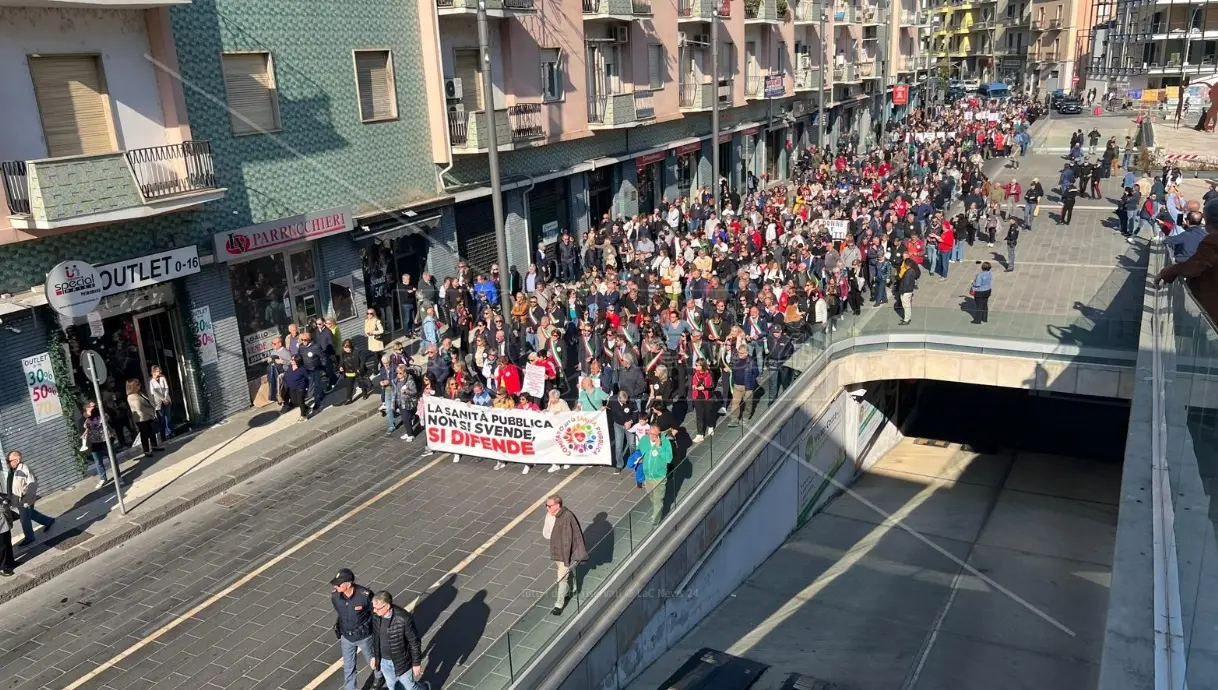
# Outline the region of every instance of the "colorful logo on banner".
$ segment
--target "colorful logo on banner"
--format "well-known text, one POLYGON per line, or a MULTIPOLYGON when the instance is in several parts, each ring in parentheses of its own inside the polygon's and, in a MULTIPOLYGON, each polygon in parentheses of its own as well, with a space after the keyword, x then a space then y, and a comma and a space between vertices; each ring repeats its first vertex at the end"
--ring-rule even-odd
POLYGON ((598 453, 605 440, 598 428, 595 420, 583 415, 575 415, 557 428, 556 439, 560 450, 567 455, 585 455, 598 453))
POLYGON ((907 105, 908 101, 909 89, 908 85, 902 84, 898 84, 893 87, 892 98, 893 105, 902 106, 907 105))

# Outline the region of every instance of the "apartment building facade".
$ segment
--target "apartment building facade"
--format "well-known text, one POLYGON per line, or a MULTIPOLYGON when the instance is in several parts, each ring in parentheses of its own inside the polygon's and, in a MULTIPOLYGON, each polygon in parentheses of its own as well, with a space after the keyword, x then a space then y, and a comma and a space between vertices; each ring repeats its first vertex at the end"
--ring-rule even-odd
POLYGON ((0 447, 22 450, 49 491, 81 478, 79 404, 95 397, 77 361, 86 348, 101 353, 111 379, 102 399, 122 401, 127 379, 146 381, 153 366, 161 368, 171 383, 174 419, 198 426, 248 408, 258 396, 270 336, 314 316, 336 316, 346 334, 360 334, 368 282, 365 264, 373 221, 404 209, 425 209, 437 197, 424 102, 411 96, 423 90, 418 25, 413 7, 383 0, 363 0, 357 13, 340 4, 282 0, 112 0, 89 7, 51 1, 0 6, 0 84, 7 120, 0 132, 0 189, 0 447), (66 259, 93 265, 103 298, 88 317, 61 319, 48 307, 44 283, 51 268, 66 259))
POLYGON ((960 0, 941 0, 933 6, 934 16, 931 29, 932 50, 939 61, 941 71, 949 78, 993 81, 997 74, 997 62, 996 39, 1002 30, 1001 16, 998 11, 999 0, 960 0))
POLYGON ((1030 37, 1027 57, 1030 92, 1039 95, 1062 89, 1068 92, 1081 90, 1080 84, 1085 83, 1085 71, 1092 19, 1092 8, 1089 0, 1048 0, 1032 2, 1030 8, 1030 37))
MULTIPOLYGON (((1091 34, 1088 74, 1091 83, 1102 90, 1119 86, 1134 90, 1157 89, 1180 86, 1218 72, 1218 2, 1157 2, 1146 0, 1113 0, 1104 3, 1097 0, 1093 13, 1094 28, 1091 34)), ((1200 106, 1201 97, 1193 97, 1193 105, 1200 106)))
MULTIPOLYGON (((455 199, 450 217, 458 255, 484 269, 496 260, 485 134, 492 121, 498 133, 510 264, 523 273, 538 247, 552 247, 562 232, 582 233, 604 218, 648 213, 666 199, 690 196, 721 177, 741 186, 749 174, 772 179, 786 177, 792 153, 818 137, 818 100, 823 94, 828 142, 864 141, 885 109, 898 118, 908 105, 893 110, 890 88, 900 81, 912 84, 920 63, 916 2, 899 0, 890 6, 779 0, 653 2, 649 0, 504 0, 488 4, 493 104, 484 102, 484 70, 477 56, 476 6, 472 0, 419 0, 431 114, 433 150, 445 192, 455 199), (721 110, 720 141, 711 142, 711 111, 717 100, 721 110), (719 46, 711 46, 712 22, 719 22, 719 46), (711 171, 715 146, 719 150, 720 170, 711 171), (718 54, 718 82, 713 75, 712 54, 718 54)), ((430 262, 438 276, 447 273, 442 252, 430 262)))
POLYGON ((0 448, 23 450, 50 491, 80 479, 79 407, 94 395, 78 363, 84 349, 99 351, 111 374, 103 399, 121 401, 126 380, 146 381, 153 366, 164 370, 174 392, 173 417, 181 423, 207 424, 266 401, 265 352, 288 325, 327 316, 361 346, 364 310, 375 307, 393 335, 403 331, 395 287, 403 274, 455 275, 459 259, 484 273, 496 259, 487 156, 489 126, 497 132, 510 262, 523 273, 537 247, 548 247, 564 231, 580 233, 605 216, 640 214, 724 177, 741 186, 749 175, 785 178, 794 152, 818 138, 818 98, 824 97, 827 142, 867 141, 883 115, 898 119, 921 98, 916 77, 931 67, 919 44, 926 17, 912 0, 872 6, 767 0, 741 2, 618 0, 488 0, 490 71, 479 58, 475 0, 365 0, 359 4, 273 0, 110 0, 88 8, 56 0, 15 0, 0 8, 0 88, 12 113, 0 135, 0 448), (61 318, 47 306, 46 273, 65 259, 90 264, 104 290, 100 305, 86 317, 61 318), (712 80, 711 21, 719 22, 719 80, 712 80), (892 105, 891 90, 897 82, 911 85, 908 104, 892 105), (721 107, 721 136, 711 142, 711 108, 721 107), (719 146, 720 171, 712 171, 712 146, 719 146))

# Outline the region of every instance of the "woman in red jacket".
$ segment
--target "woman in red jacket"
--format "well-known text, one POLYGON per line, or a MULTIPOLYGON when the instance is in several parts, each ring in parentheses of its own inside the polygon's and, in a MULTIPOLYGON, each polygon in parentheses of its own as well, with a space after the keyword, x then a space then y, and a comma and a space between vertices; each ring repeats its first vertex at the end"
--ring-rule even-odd
POLYGON ((939 249, 939 259, 936 267, 942 282, 947 279, 950 256, 955 243, 954 230, 950 221, 944 221, 943 229, 939 234, 938 251, 939 249))
POLYGON ((696 416, 697 432, 692 442, 697 443, 701 442, 708 431, 713 434, 714 408, 711 398, 711 392, 714 388, 714 381, 704 358, 699 358, 696 364, 694 373, 691 378, 691 398, 694 403, 696 416))

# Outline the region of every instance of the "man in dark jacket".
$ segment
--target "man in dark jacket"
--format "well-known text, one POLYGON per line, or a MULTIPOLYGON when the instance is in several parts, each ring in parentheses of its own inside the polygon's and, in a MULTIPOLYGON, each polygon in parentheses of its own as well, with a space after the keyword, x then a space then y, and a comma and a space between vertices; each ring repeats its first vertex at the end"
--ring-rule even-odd
POLYGON ((1015 264, 1016 248, 1018 241, 1020 231, 1018 225, 1013 222, 1009 226, 1006 235, 1005 240, 1007 247, 1007 259, 1006 272, 1010 272, 1014 270, 1015 264))
POLYGON ((550 559, 556 563, 558 588, 555 606, 550 613, 560 616, 567 601, 575 591, 575 580, 572 570, 577 563, 587 560, 587 552, 581 526, 574 513, 564 507, 562 497, 556 494, 546 499, 546 516, 543 523, 543 535, 549 542, 550 559))
POLYGON ((635 364, 633 356, 627 355, 622 357, 621 366, 617 376, 618 390, 626 392, 637 407, 641 406, 642 401, 648 390, 647 383, 641 369, 635 364))
POLYGON ((320 411, 325 395, 325 391, 322 381, 322 374, 324 367, 325 355, 322 349, 312 339, 312 335, 307 331, 301 334, 297 354, 303 362, 304 368, 309 378, 309 394, 313 399, 313 407, 316 411, 320 411))
POLYGON ((906 325, 911 322, 912 314, 912 299, 913 293, 916 288, 916 280, 920 278, 921 270, 916 260, 910 256, 906 256, 897 272, 897 287, 899 314, 901 318, 900 325, 906 325))
POLYGON ((770 372, 767 384, 767 396, 771 403, 777 398, 779 392, 786 389, 790 384, 794 371, 785 365, 794 352, 794 346, 789 336, 786 335, 782 325, 776 324, 767 338, 766 347, 766 369, 770 372))
POLYGON ((758 372, 753 358, 749 356, 747 348, 739 348, 731 367, 731 401, 727 416, 732 419, 728 426, 738 426, 747 417, 751 417, 753 395, 758 383, 758 372))
POLYGON ((390 592, 380 591, 372 599, 373 617, 373 667, 379 667, 388 687, 392 690, 424 690, 425 686, 420 681, 422 674, 422 653, 421 642, 411 614, 401 607, 394 605, 390 592))
MULTIPOLYGON (((357 651, 362 652, 365 658, 371 662, 375 657, 373 650, 372 603, 373 592, 367 588, 356 584, 353 572, 349 569, 345 568, 339 570, 331 581, 333 588, 331 599, 337 615, 334 627, 335 634, 340 643, 344 672, 344 690, 357 690, 357 651)), ((374 665, 373 670, 379 687, 384 687, 384 680, 381 671, 374 665)))

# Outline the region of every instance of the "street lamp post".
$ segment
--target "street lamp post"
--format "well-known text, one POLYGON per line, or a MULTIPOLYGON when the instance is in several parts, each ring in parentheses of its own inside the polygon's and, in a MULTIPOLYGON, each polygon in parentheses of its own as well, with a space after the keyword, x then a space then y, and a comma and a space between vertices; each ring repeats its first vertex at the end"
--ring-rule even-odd
POLYGON ((504 221, 498 153, 497 129, 495 119, 496 115, 493 86, 492 61, 489 46, 489 32, 487 23, 486 0, 478 0, 477 15, 478 41, 484 76, 483 83, 483 95, 487 120, 488 164, 492 190, 492 212, 497 248, 497 258, 500 269, 499 299, 502 312, 505 318, 510 313, 512 299, 508 263, 507 242, 504 221))
POLYGON ((712 0, 711 32, 712 92, 713 101, 712 112, 712 188, 716 214, 722 212, 721 186, 718 179, 719 175, 720 155, 719 151, 720 121, 720 98, 719 91, 720 87, 719 64, 719 34, 720 0, 712 0))
POLYGON ((819 60, 821 67, 821 81, 818 96, 818 104, 819 146, 822 152, 826 149, 826 127, 824 106, 825 98, 825 86, 826 76, 831 73, 826 69, 825 60, 826 35, 828 15, 826 10, 822 9, 820 15, 820 34, 821 46, 819 60))

